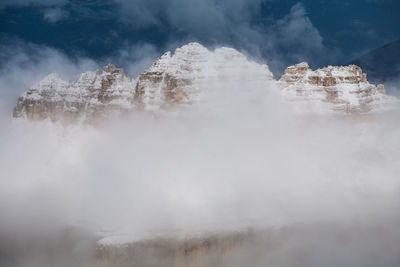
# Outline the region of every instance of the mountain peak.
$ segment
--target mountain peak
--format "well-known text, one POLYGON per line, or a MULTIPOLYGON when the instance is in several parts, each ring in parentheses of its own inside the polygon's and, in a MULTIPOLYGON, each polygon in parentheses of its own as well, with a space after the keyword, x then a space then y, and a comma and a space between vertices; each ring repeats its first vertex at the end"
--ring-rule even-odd
POLYGON ((201 44, 197 42, 191 42, 189 43, 184 45, 178 48, 176 48, 175 53, 177 52, 186 51, 207 51, 208 49, 204 46, 201 44))
POLYGON ((190 43, 174 50, 176 51, 172 54, 168 52, 154 62, 151 67, 139 76, 136 88, 135 97, 136 103, 142 108, 146 110, 152 110, 167 107, 174 103, 188 104, 193 102, 214 84, 219 83, 222 81, 235 83, 244 82, 251 84, 255 81, 269 82, 273 80, 272 74, 269 70, 268 66, 251 61, 238 51, 232 48, 221 47, 211 51, 200 44, 196 43, 190 43))
MULTIPOLYGON (((20 97, 14 111, 14 116, 37 120, 49 118, 54 121, 65 121, 69 122, 82 121, 92 122, 101 119, 140 109, 145 110, 153 110, 164 109, 178 104, 185 105, 200 101, 214 92, 224 90, 224 94, 235 94, 234 88, 245 92, 253 88, 277 88, 276 83, 267 65, 257 63, 248 59, 245 55, 232 48, 222 47, 214 50, 210 50, 198 43, 190 43, 174 50, 174 53, 166 52, 135 80, 126 76, 124 70, 112 64, 105 65, 101 71, 91 71, 80 74, 76 82, 70 83, 61 79, 60 75, 56 73, 50 74, 20 97)), ((330 66, 313 71, 305 61, 287 68, 279 83, 282 92, 288 99, 305 100, 316 100, 333 104, 333 109, 349 112, 367 112, 388 99, 383 85, 376 86, 368 83, 366 74, 357 66, 330 66)))
POLYGON ((108 64, 102 68, 103 72, 106 73, 114 74, 115 73, 120 73, 120 74, 124 73, 124 70, 122 68, 118 68, 114 65, 110 63, 108 64))
POLYGON ((363 72, 361 68, 355 65, 343 66, 329 66, 316 70, 312 70, 307 63, 303 62, 293 66, 289 66, 280 80, 282 90, 290 97, 298 99, 313 100, 311 99, 332 103, 334 110, 342 110, 348 112, 367 112, 374 108, 377 104, 385 102, 384 100, 389 100, 390 97, 386 96, 384 85, 377 85, 370 84, 367 80, 367 75, 363 72))
POLYGON ((14 117, 23 117, 34 120, 40 120, 49 118, 53 121, 61 121, 69 123, 74 123, 81 120, 93 122, 99 119, 116 115, 130 108, 134 89, 134 81, 127 77, 122 69, 118 68, 111 64, 107 64, 103 69, 101 73, 98 71, 91 71, 80 74, 75 82, 70 83, 61 79, 60 75, 56 73, 50 74, 19 97, 18 101, 13 113, 14 117))

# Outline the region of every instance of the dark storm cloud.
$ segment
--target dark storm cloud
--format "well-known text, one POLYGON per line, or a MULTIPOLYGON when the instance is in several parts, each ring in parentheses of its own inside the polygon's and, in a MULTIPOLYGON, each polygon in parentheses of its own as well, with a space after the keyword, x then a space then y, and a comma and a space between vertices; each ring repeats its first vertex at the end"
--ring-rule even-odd
POLYGON ((333 48, 329 49, 324 45, 322 36, 317 28, 313 24, 307 15, 307 12, 304 6, 300 2, 291 8, 289 14, 267 26, 267 34, 263 35, 264 39, 260 45, 261 49, 264 49, 265 57, 270 59, 269 65, 274 70, 283 70, 285 66, 303 61, 307 61, 313 65, 319 65, 325 62, 332 62, 339 53, 339 51, 333 48))
POLYGON ((156 0, 145 1, 141 0, 133 1, 115 0, 118 4, 121 16, 119 18, 121 22, 137 29, 143 29, 155 27, 169 31, 169 39, 180 45, 186 42, 194 40, 208 45, 215 46, 223 44, 236 47, 257 58, 267 58, 273 72, 281 72, 285 65, 296 63, 300 61, 311 61, 311 63, 319 64, 334 56, 338 52, 333 50, 327 53, 320 33, 308 17, 304 5, 300 3, 295 4, 285 16, 277 19, 263 15, 263 6, 270 1, 262 0, 249 1, 239 0, 232 1, 202 0, 198 1, 192 0, 187 1, 181 0, 164 1, 156 0))
POLYGON ((173 0, 169 1, 151 0, 147 1, 139 0, 134 1, 118 0, 114 1, 120 6, 122 15, 121 20, 126 23, 128 23, 135 27, 145 27, 153 25, 161 25, 166 22, 172 26, 179 30, 191 31, 195 34, 200 35, 204 35, 227 32, 224 34, 228 34, 231 30, 232 26, 240 23, 248 25, 253 15, 255 15, 260 12, 261 5, 268 1, 264 0, 247 1, 241 0, 228 1, 224 0, 220 1, 212 0, 173 0))
POLYGON ((0 4, 0 8, 16 6, 27 6, 31 5, 50 6, 61 6, 67 3, 69 1, 67 0, 2 0, 0 4))
MULTIPOLYGON (((278 76, 285 66, 303 61, 307 61, 318 66, 337 58, 335 52, 329 51, 325 48, 321 34, 308 17, 307 10, 303 4, 294 2, 293 6, 278 16, 274 16, 265 6, 273 2, 269 0, 255 0, 251 1, 239 0, 172 0, 168 1, 156 0, 129 0, 95 1, 82 4, 74 1, 19 1, 18 5, 27 5, 34 3, 41 6, 40 12, 43 13, 44 24, 65 21, 66 25, 85 19, 85 23, 98 25, 90 33, 72 35, 64 42, 56 42, 66 37, 61 36, 47 41, 56 45, 66 46, 74 40, 86 40, 82 48, 90 54, 97 56, 102 53, 107 57, 110 53, 118 56, 120 49, 129 50, 129 46, 137 47, 144 43, 156 47, 158 55, 191 41, 197 41, 209 47, 214 47, 224 45, 239 49, 252 57, 269 64, 273 72, 278 76), (113 35, 111 44, 107 41, 113 35), (110 8, 102 8, 105 4, 110 8), (104 25, 103 19, 108 19, 104 25), (112 12, 105 12, 112 9, 112 12)), ((13 6, 17 4, 9 1, 2 6, 13 6)), ((76 43, 71 43, 72 48, 66 49, 76 49, 76 43)), ((73 26, 80 28, 79 24, 73 26)))

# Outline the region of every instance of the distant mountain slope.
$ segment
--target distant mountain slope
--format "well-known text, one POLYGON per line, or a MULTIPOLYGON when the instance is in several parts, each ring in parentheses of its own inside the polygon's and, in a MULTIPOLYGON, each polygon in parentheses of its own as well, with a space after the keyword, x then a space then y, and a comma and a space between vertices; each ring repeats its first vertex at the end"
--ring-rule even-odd
POLYGON ((350 62, 350 64, 354 64, 359 66, 368 74, 368 78, 371 82, 376 83, 382 83, 389 82, 400 76, 400 40, 393 42, 388 44, 380 48, 374 50, 350 62))

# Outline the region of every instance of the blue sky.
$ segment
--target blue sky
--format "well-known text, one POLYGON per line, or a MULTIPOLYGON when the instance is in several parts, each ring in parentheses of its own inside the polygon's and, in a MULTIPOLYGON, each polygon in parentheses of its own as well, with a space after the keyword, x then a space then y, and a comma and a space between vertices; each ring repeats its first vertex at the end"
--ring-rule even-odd
MULTIPOLYGON (((100 61, 115 60, 117 64, 124 64, 121 54, 129 55, 124 60, 140 60, 142 48, 146 56, 153 57, 166 50, 174 48, 190 41, 198 41, 210 47, 221 45, 232 46, 259 60, 266 61, 275 73, 279 73, 285 66, 305 60, 315 67, 331 64, 346 64, 363 53, 393 41, 400 39, 400 0, 359 0, 345 1, 335 0, 305 1, 285 0, 146 0, 91 0, 87 1, 75 0, 3 0, 0 6, 0 43, 3 47, 27 44, 31 44, 55 48, 72 57, 85 56, 100 61)), ((3 51, 1 58, 7 58, 3 51)))

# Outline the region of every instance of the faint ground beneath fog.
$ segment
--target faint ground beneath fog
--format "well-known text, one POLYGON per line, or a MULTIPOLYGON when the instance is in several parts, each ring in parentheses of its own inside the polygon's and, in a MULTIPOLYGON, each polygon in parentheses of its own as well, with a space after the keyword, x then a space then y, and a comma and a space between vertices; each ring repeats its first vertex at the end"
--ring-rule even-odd
POLYGON ((235 232, 210 233, 201 237, 182 239, 167 238, 149 239, 117 246, 106 246, 96 245, 96 238, 89 233, 78 229, 66 229, 45 237, 37 235, 29 238, 14 235, 1 237, 0 262, 1 266, 8 267, 92 266, 101 267, 121 267, 136 266, 145 267, 172 266, 176 267, 213 266, 289 266, 309 267, 328 266, 376 266, 395 267, 399 266, 400 258, 398 251, 400 244, 400 227, 391 220, 379 219, 373 222, 345 223, 322 223, 295 225, 261 230, 251 229, 235 232))

